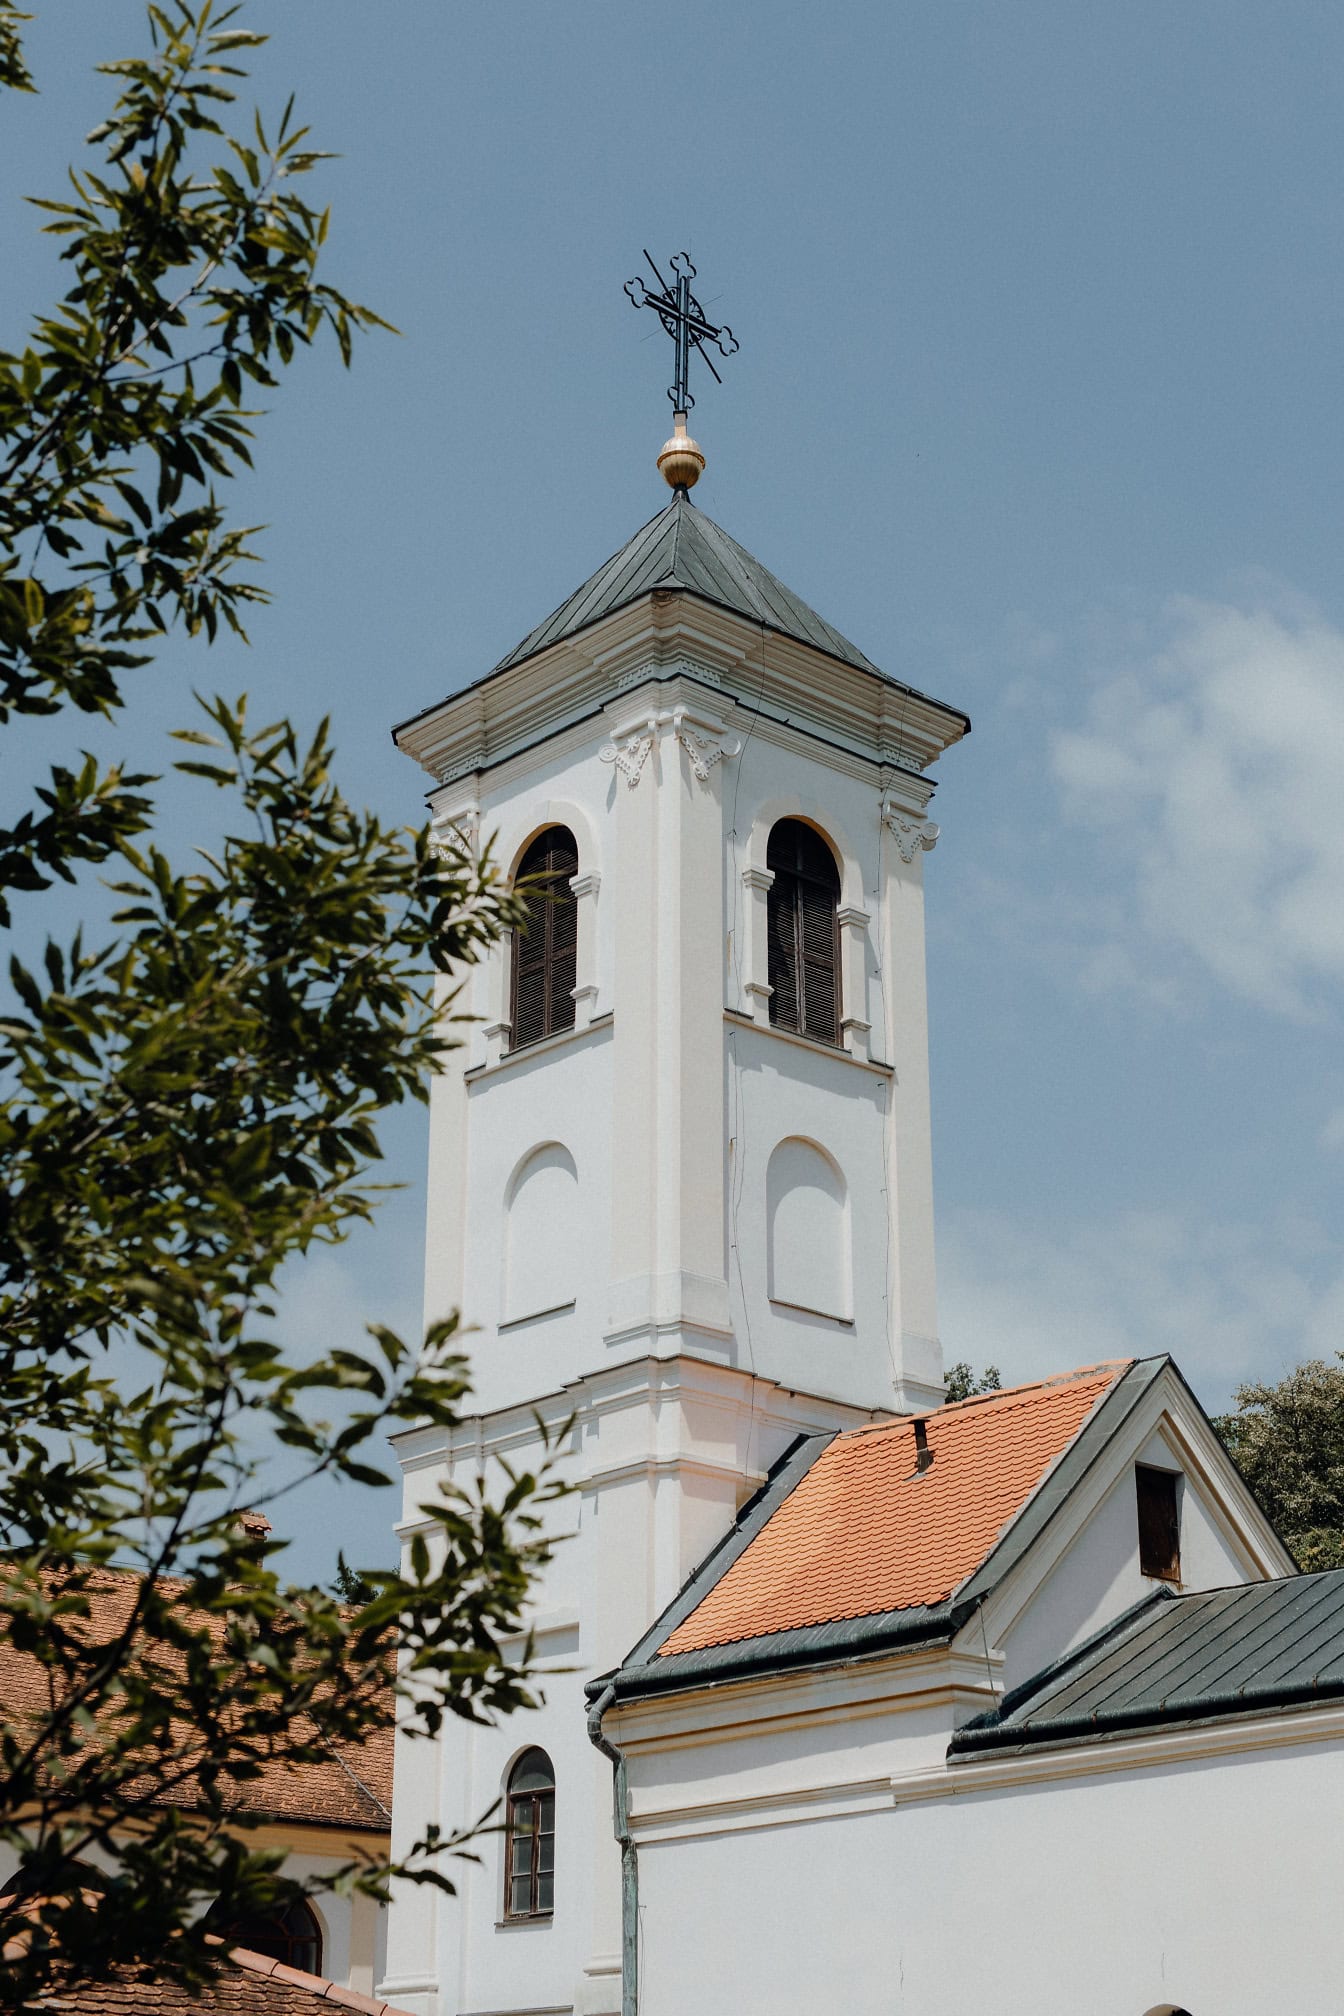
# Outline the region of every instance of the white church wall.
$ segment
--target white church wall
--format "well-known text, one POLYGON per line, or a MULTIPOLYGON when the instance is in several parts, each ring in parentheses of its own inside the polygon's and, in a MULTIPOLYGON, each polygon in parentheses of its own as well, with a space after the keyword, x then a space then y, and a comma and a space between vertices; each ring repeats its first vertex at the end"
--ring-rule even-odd
MULTIPOLYGON (((1219 1505, 1216 1477, 1191 1461, 1193 1451, 1167 1419, 1148 1429, 1140 1418, 1134 1432, 1106 1454, 1106 1487, 1084 1518, 1084 1493, 1080 1493, 1058 1555, 1050 1557, 1058 1542, 1047 1536, 1038 1558, 1050 1563, 1029 1582, 1027 1599, 1006 1624, 991 1617, 990 1636, 1005 1657, 1001 1685, 1007 1689, 1022 1683, 1166 1585, 1140 1571, 1135 1471, 1137 1461, 1179 1474, 1181 1590, 1216 1588, 1258 1578, 1267 1569, 1255 1565, 1245 1550, 1233 1544, 1228 1515, 1219 1505)), ((973 1622, 961 1635, 973 1646, 979 1626, 973 1622)), ((1289 1563, 1275 1560, 1267 1572, 1284 1572, 1289 1563)))
MULTIPOLYGON (((730 1287, 735 1331, 765 1338, 772 1372, 847 1398, 914 1408, 937 1403, 942 1374, 935 1305, 921 848, 906 862, 886 821, 891 789, 875 769, 824 745, 773 727, 748 734, 725 802, 726 1026, 730 1287), (830 843, 840 871, 841 1045, 833 1050, 770 1028, 765 965, 768 837, 776 821, 793 816, 814 825, 830 843), (745 1219, 757 1206, 761 1174, 781 1139, 794 1134, 812 1139, 834 1158, 851 1201, 852 1338, 847 1340, 780 1306, 794 1298, 770 1294, 767 1244, 745 1219), (874 1075, 860 1093, 843 1072, 860 1073, 871 1063, 874 1075)), ((928 786, 908 784, 920 808, 928 786)))
POLYGON ((1332 1944, 1322 1931, 1335 1921, 1338 1815, 1344 1791, 1344 1749, 1336 1716, 1317 1722, 1317 1739, 1294 1747, 1263 1748, 1254 1723, 1241 1727, 1242 1753, 1155 1757, 1147 1769, 1108 1768, 1103 1750, 1080 1751, 1040 1783, 1023 1782, 1022 1771, 977 1769, 974 1783, 951 1771, 932 1797, 897 1779, 880 1805, 838 1818, 772 1814, 759 1806, 734 1829, 694 1834, 686 1823, 640 1845, 641 2016, 679 2016, 687 2009, 729 2009, 737 2016, 778 2016, 779 2010, 844 2009, 847 2016, 958 2016, 977 2009, 1013 2016, 1136 2016, 1173 2003, 1197 2016, 1260 2016, 1271 2008, 1325 2014, 1339 2005, 1332 1944))
MULTIPOLYGON (((727 1099, 730 1135, 728 1226, 730 1300, 740 1363, 767 1367, 783 1383, 871 1408, 894 1402, 885 1266, 888 1230, 883 1131, 889 1081, 881 1071, 769 1029, 733 1021, 727 1025, 727 1099), (810 1156, 828 1162, 835 1173, 830 1202, 817 1195, 810 1225, 805 1186, 797 1183, 810 1156), (773 1220, 783 1201, 782 1279, 771 1282, 773 1220), (793 1200, 784 1195, 792 1178, 801 1193, 793 1200), (843 1308, 829 1310, 816 1306, 836 1299, 843 1308)), ((812 1173, 818 1193, 826 1187, 814 1160, 812 1173)))
POLYGON ((540 1050, 526 1050, 471 1081, 465 1208, 466 1228, 462 1307, 476 1334, 469 1341, 477 1403, 488 1410, 553 1390, 575 1376, 601 1332, 609 1245, 610 1024, 604 1024, 540 1050))

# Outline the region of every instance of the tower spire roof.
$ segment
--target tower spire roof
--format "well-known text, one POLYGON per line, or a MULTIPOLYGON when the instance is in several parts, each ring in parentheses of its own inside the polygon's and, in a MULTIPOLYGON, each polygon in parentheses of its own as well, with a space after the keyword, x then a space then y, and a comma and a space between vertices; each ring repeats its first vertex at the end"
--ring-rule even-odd
POLYGON ((667 505, 492 669, 501 673, 658 589, 691 593, 865 671, 883 676, 863 653, 768 570, 679 490, 667 505))

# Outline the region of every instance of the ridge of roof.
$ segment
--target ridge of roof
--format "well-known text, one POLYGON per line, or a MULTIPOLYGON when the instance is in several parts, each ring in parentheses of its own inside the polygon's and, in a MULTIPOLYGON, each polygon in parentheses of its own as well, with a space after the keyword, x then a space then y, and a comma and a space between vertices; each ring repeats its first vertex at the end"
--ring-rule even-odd
POLYGON ((887 677, 862 651, 808 605, 681 491, 493 667, 490 676, 508 670, 563 639, 576 634, 658 588, 689 592, 881 678, 887 677))
POLYGON ((360 2012, 360 2016, 411 2016, 408 2012, 382 1999, 347 1988, 331 1979, 294 1968, 274 1958, 243 1947, 233 1947, 229 1953, 230 1960, 240 1967, 292 1988, 300 1989, 342 2008, 360 2012))

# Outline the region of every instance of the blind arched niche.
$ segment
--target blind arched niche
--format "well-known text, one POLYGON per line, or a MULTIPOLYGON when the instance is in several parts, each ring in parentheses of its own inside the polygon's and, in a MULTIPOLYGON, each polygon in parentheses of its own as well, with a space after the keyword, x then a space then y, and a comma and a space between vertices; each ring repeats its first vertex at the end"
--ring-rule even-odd
POLYGON ((577 1293, 578 1183, 575 1161, 565 1145, 552 1141, 535 1148, 518 1167, 507 1194, 504 1251, 502 1321, 516 1322, 573 1305, 577 1293))
POLYGON ((851 1320, 849 1219, 845 1180, 831 1158, 816 1144, 795 1136, 781 1141, 772 1152, 767 1170, 768 1294, 772 1302, 844 1322, 851 1320))

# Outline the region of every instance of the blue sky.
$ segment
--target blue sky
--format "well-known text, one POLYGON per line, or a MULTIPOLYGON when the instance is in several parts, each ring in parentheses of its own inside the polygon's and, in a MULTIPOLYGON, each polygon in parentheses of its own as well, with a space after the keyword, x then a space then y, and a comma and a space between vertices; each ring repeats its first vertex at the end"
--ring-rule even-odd
MULTIPOLYGON (((642 251, 691 250, 702 299, 741 339, 722 390, 703 382, 693 428, 710 458, 696 501, 889 671, 970 711, 975 733, 942 764, 939 847, 927 864, 942 1331, 947 1352, 1022 1378, 1120 1351, 1171 1350, 1211 1408, 1237 1383, 1343 1346, 1344 576, 1340 539, 1344 15, 1325 4, 959 5, 466 5, 255 0, 243 18, 274 38, 254 64, 254 97, 276 111, 293 88, 330 163, 331 276, 404 331, 364 342, 348 376, 330 354, 301 360, 273 402, 248 495, 275 601, 253 624, 253 651, 169 644, 105 746, 163 761, 163 730, 188 718, 190 687, 252 691, 267 715, 333 713, 349 795, 414 820, 423 778, 390 744, 388 726, 487 668, 659 506, 669 347, 620 292, 642 251)), ((42 96, 8 106, 0 147, 4 343, 52 296, 57 269, 19 195, 52 194, 108 98, 91 65, 143 43, 138 0, 39 0, 28 43, 42 96)), ((308 1269, 284 1307, 296 1344, 329 1337, 361 1315, 417 1322, 424 1143, 419 1113, 388 1127, 389 1171, 407 1184, 374 1232, 308 1269)), ((295 1510, 295 1567, 323 1576, 338 1539, 352 1559, 388 1558, 389 1505, 349 1491, 295 1510)), ((90 737, 66 721, 25 735, 9 777, 90 737)), ((168 793, 166 833, 184 855, 200 812, 185 790, 168 793)))

